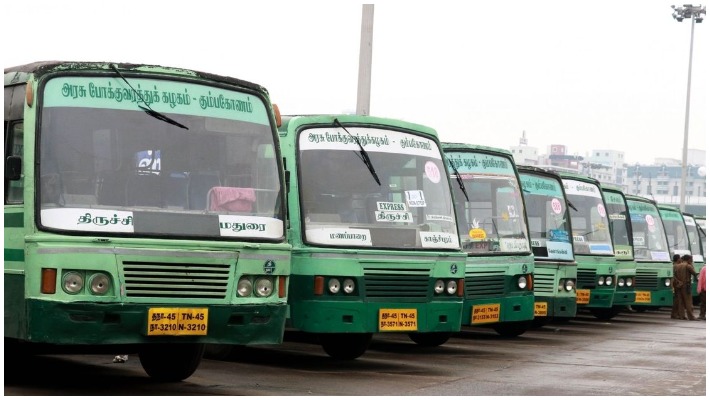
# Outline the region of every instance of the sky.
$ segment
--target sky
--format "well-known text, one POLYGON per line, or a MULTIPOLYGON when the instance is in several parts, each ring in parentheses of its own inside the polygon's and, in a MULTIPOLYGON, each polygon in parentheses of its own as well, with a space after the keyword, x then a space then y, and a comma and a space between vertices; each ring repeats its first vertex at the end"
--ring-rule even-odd
MULTIPOLYGON (((518 144, 524 130, 529 144, 545 154, 551 144, 567 144, 568 153, 587 157, 594 150, 623 150, 627 163, 651 164, 655 158, 682 158, 692 21, 678 22, 671 17, 673 1, 649 0, 611 0, 403 1, 374 1, 370 114, 422 124, 436 129, 442 141, 464 142, 508 149, 518 144)), ((143 63, 186 68, 241 78, 265 86, 283 114, 317 114, 354 113, 356 106, 363 2, 346 1, 202 1, 123 0, 117 3, 81 0, 63 1, 3 2, 3 67, 43 60, 99 61, 143 63)), ((710 21, 695 25, 688 144, 689 149, 706 150, 708 108, 709 35, 710 21)))

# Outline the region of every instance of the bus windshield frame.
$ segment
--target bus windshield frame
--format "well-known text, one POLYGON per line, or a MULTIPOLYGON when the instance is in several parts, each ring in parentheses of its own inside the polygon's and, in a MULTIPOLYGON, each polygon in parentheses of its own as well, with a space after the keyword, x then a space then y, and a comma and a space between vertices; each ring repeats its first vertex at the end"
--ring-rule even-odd
POLYGON ((40 87, 39 157, 37 195, 40 228, 65 233, 135 236, 185 237, 206 239, 283 241, 285 225, 282 184, 276 149, 276 139, 267 105, 258 94, 199 83, 184 79, 146 78, 125 73, 125 80, 115 74, 87 75, 59 75, 48 80, 40 87))
POLYGON ((561 183, 553 178, 533 173, 520 172, 520 178, 524 195, 528 227, 530 234, 532 249, 536 259, 554 261, 574 261, 574 256, 572 243, 571 226, 568 209, 561 183))
POLYGON ((400 250, 423 249, 460 249, 456 227, 453 202, 439 145, 434 140, 409 132, 370 126, 325 127, 313 126, 298 131, 298 170, 303 236, 305 242, 312 245, 343 248, 376 248, 400 250))
POLYGON ((576 255, 614 255, 613 247, 605 204, 599 187, 591 183, 573 179, 563 178, 563 183, 566 195, 570 205, 570 211, 573 234, 574 251, 576 255))
POLYGON ((628 199, 629 213, 632 225, 634 254, 635 260, 640 261, 671 261, 669 249, 664 225, 659 212, 654 204, 632 199, 628 199))
POLYGON ((473 151, 447 150, 446 156, 456 170, 450 177, 455 194, 460 238, 463 250, 470 255, 522 254, 531 254, 531 250, 523 197, 515 167, 510 159, 501 155, 473 151), (457 181, 459 176, 465 189, 461 189, 457 181))

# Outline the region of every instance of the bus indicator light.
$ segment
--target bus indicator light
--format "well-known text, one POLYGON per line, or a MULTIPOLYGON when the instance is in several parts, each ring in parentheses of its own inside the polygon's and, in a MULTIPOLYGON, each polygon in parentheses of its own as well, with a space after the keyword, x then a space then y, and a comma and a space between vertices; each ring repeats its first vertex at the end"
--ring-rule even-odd
POLYGON ((323 295, 324 287, 324 277, 320 276, 315 276, 314 279, 314 295, 323 295))
POLYGON ((41 278, 41 293, 46 294, 56 294, 56 284, 57 270, 52 268, 43 268, 41 278))
POLYGON ((286 296, 286 277, 284 276, 279 276, 279 280, 278 293, 279 298, 285 298, 286 296))

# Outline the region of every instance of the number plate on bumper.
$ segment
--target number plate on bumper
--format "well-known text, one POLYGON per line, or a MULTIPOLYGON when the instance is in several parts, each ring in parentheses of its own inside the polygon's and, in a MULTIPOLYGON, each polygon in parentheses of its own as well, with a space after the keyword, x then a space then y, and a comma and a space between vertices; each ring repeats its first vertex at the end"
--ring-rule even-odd
POLYGON ((379 309, 379 331, 417 331, 417 309, 379 309))
POLYGON ((207 335, 208 318, 208 308, 150 308, 148 314, 147 334, 150 336, 167 335, 174 336, 203 336, 207 335))

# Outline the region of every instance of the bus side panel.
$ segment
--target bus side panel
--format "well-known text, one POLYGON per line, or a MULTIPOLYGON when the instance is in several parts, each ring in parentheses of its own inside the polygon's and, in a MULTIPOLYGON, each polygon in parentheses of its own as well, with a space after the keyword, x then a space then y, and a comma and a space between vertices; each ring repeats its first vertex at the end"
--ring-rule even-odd
POLYGON ((25 272, 24 229, 24 213, 21 206, 9 206, 5 205, 4 226, 5 230, 4 241, 4 323, 5 336, 13 338, 25 338, 26 332, 25 327, 26 317, 25 300, 25 272))

